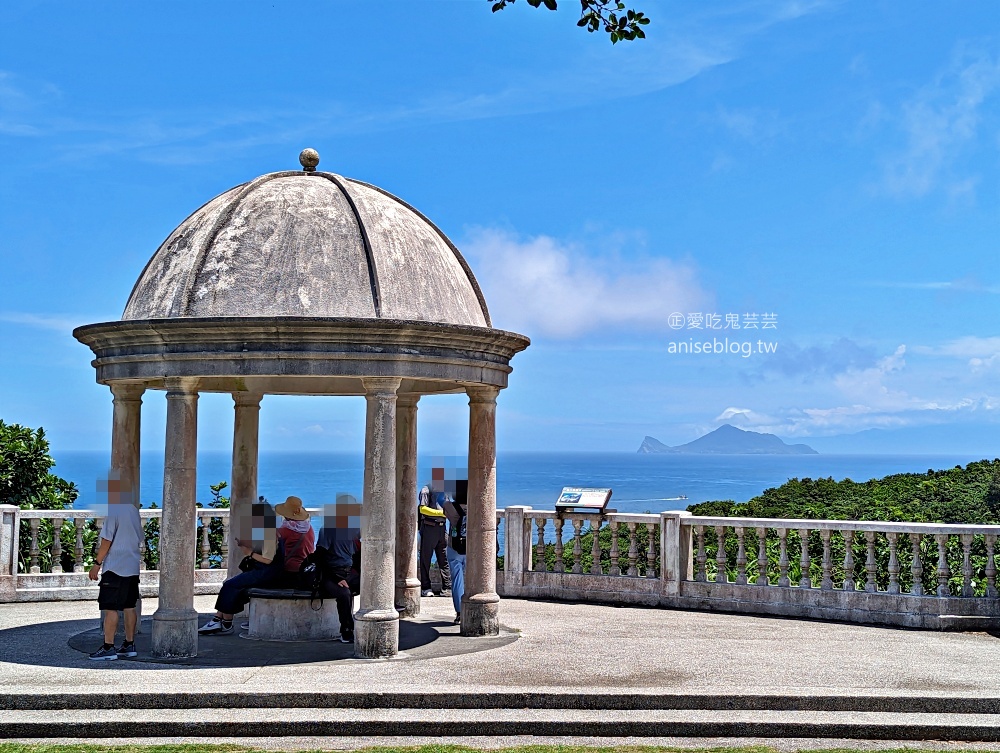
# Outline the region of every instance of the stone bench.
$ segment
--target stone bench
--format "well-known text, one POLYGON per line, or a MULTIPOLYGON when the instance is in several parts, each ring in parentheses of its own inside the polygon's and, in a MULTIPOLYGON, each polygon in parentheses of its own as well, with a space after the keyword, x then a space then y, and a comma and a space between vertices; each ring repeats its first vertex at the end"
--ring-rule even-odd
POLYGON ((264 589, 254 588, 249 590, 249 629, 245 636, 249 639, 276 641, 318 641, 339 639, 341 630, 335 599, 312 599, 311 592, 291 589, 264 589))

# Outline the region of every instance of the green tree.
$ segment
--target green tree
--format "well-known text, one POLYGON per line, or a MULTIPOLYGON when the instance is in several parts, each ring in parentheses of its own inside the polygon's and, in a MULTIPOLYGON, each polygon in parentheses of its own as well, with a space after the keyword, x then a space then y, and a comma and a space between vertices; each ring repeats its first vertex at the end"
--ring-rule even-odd
MULTIPOLYGON (((58 510, 71 506, 80 494, 75 484, 51 473, 55 463, 51 455, 48 441, 42 428, 36 430, 16 424, 8 424, 0 419, 0 504, 16 505, 22 509, 58 510)), ((51 569, 51 547, 56 528, 51 520, 41 520, 38 533, 39 564, 43 571, 51 569)), ((63 554, 63 567, 69 569, 75 541, 75 528, 71 522, 66 521, 57 527, 63 554)), ((22 521, 19 537, 19 567, 25 572, 30 565, 31 531, 28 521, 22 521)), ((95 531, 85 530, 85 541, 93 539, 95 531)))
MULTIPOLYGON (((580 0, 581 12, 577 25, 586 29, 590 33, 602 30, 609 35, 611 43, 615 44, 619 41, 631 41, 645 38, 645 34, 641 27, 649 24, 649 19, 641 12, 631 9, 626 9, 625 3, 620 0, 580 0)), ((535 8, 544 7, 551 11, 557 10, 557 0, 527 0, 528 4, 535 8)), ((494 14, 513 4, 517 0, 490 0, 494 14)))
POLYGON ((35 430, 15 424, 8 424, 0 419, 0 504, 15 505, 23 509, 63 509, 74 502, 79 493, 75 484, 52 474, 51 470, 56 463, 49 453, 49 443, 42 428, 35 430))

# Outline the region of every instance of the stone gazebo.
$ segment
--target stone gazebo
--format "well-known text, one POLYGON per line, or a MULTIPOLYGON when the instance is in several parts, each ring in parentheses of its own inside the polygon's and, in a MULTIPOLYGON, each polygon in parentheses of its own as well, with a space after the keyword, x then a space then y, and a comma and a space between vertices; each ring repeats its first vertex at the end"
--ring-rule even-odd
POLYGON ((375 186, 316 169, 320 157, 311 149, 299 155, 304 170, 270 173, 224 192, 194 212, 161 245, 140 275, 120 321, 80 326, 73 335, 93 350, 97 381, 110 387, 114 396, 112 466, 138 495, 141 398, 146 389, 165 390, 167 403, 159 598, 152 629, 152 652, 159 658, 197 655, 197 614, 193 605, 198 395, 202 392, 232 393, 235 404, 231 515, 247 514, 257 495, 258 420, 264 394, 364 396, 367 402, 363 502, 362 584, 356 631, 356 655, 373 658, 398 653, 398 617, 419 613, 419 582, 416 577, 416 412, 421 395, 466 392, 470 403, 467 568, 460 632, 469 637, 499 632, 495 569, 496 536, 495 421, 496 397, 507 384, 511 358, 530 344, 524 336, 492 328, 484 297, 468 264, 448 238, 416 209, 375 186))

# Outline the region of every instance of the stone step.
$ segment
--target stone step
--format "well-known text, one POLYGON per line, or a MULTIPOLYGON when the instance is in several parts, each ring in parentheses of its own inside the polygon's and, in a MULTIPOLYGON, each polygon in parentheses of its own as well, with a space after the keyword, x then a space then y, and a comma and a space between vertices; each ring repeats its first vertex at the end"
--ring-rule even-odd
POLYGON ((0 693, 0 711, 116 709, 259 709, 292 708, 327 709, 499 709, 626 711, 688 710, 727 711, 879 712, 903 714, 1000 714, 1000 697, 841 695, 790 695, 698 693, 676 694, 635 691, 609 693, 599 692, 543 692, 539 691, 453 692, 253 692, 106 692, 97 690, 80 692, 0 693))
POLYGON ((0 738, 133 738, 168 737, 407 736, 411 737, 480 736, 699 737, 824 738, 879 740, 936 740, 986 742, 1000 742, 1000 714, 979 714, 806 711, 658 710, 450 709, 323 708, 149 709, 119 708, 113 709, 33 710, 7 710, 0 717, 0 738))

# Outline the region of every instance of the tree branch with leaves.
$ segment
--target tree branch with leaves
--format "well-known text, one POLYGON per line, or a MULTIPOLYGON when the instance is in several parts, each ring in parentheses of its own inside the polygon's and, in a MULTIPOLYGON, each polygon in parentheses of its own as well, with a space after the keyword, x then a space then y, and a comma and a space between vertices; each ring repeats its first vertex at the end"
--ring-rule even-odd
MULTIPOLYGON (((645 34, 641 27, 649 24, 649 19, 641 12, 634 9, 627 9, 625 3, 618 0, 580 0, 581 12, 577 25, 586 29, 590 33, 602 30, 608 34, 612 45, 622 40, 629 41, 645 38, 645 34)), ((557 10, 557 0, 527 0, 528 4, 536 8, 543 6, 547 9, 553 11, 557 10)), ((509 5, 513 4, 517 0, 491 0, 493 13, 503 10, 509 5)))

